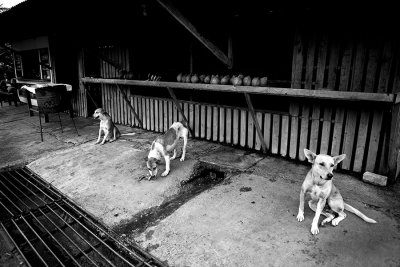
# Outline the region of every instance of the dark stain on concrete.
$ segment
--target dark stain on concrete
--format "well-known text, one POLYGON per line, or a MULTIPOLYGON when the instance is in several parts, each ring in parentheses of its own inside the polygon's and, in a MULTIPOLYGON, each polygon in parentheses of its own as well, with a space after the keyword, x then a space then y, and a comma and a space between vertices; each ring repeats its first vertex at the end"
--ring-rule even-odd
POLYGON ((152 226, 156 225, 162 220, 170 215, 180 207, 191 199, 203 192, 210 189, 216 185, 222 183, 226 177, 226 172, 217 166, 202 162, 200 162, 195 168, 194 174, 189 180, 182 184, 180 191, 177 195, 173 196, 157 207, 153 207, 142 211, 138 213, 128 222, 115 227, 113 229, 118 235, 126 233, 135 236, 142 234, 147 229, 152 226))
POLYGON ((247 192, 252 191, 252 188, 250 187, 242 187, 241 189, 240 187, 240 192, 247 192))
POLYGON ((152 238, 153 233, 154 235, 154 230, 150 230, 146 233, 145 238, 146 236, 146 240, 151 240, 152 238))

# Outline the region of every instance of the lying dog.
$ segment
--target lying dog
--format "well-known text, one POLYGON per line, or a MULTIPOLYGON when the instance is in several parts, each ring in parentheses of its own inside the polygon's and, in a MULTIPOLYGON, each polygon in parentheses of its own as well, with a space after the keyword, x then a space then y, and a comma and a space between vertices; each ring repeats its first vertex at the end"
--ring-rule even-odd
POLYGON ((321 225, 331 222, 333 226, 337 226, 339 222, 345 219, 346 215, 344 212, 345 209, 355 214, 360 217, 365 221, 371 223, 376 223, 376 221, 368 217, 353 207, 345 203, 338 189, 334 185, 332 181, 333 175, 332 171, 336 165, 346 158, 345 154, 333 157, 321 154, 317 155, 308 149, 304 149, 305 156, 307 157, 308 161, 312 163, 312 168, 308 173, 302 185, 300 195, 300 203, 297 218, 300 222, 304 220, 304 199, 305 193, 310 193, 311 199, 309 202, 309 206, 315 213, 311 227, 311 233, 315 235, 319 233, 318 225, 320 214, 324 215, 326 218, 322 221, 321 225), (326 202, 332 211, 324 210, 326 202), (335 214, 333 212, 337 213, 338 217, 335 218, 335 214))
POLYGON ((164 134, 156 138, 151 145, 151 149, 148 155, 147 163, 147 167, 150 173, 148 180, 157 175, 158 170, 157 165, 161 160, 161 158, 164 158, 166 167, 165 171, 160 176, 167 176, 170 170, 170 160, 176 159, 176 146, 180 138, 184 139, 183 140, 182 155, 180 161, 185 161, 185 156, 188 137, 188 128, 181 122, 174 122, 171 126, 164 134), (173 156, 170 158, 169 152, 173 151, 173 156))
POLYGON ((99 109, 96 109, 93 115, 94 118, 99 118, 100 120, 100 125, 98 138, 96 144, 100 143, 102 133, 104 134, 103 141, 102 139, 101 145, 102 145, 107 141, 112 142, 114 141, 121 136, 121 134, 118 129, 113 122, 109 114, 101 108, 97 108, 99 109))

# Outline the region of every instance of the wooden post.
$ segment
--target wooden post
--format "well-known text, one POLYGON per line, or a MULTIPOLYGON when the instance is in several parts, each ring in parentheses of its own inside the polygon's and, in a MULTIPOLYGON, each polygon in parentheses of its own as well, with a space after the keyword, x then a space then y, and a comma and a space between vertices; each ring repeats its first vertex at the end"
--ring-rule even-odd
POLYGON ((392 183, 396 181, 399 175, 400 169, 400 111, 400 99, 397 99, 400 97, 397 93, 396 100, 393 106, 392 111, 391 121, 390 136, 389 142, 388 163, 388 174, 389 182, 392 183))
POLYGON ((185 121, 191 135, 193 137, 194 135, 190 126, 188 120, 185 115, 174 92, 173 91, 170 87, 167 87, 168 90, 176 106, 184 121, 185 121))
POLYGON ((250 113, 252 117, 254 125, 255 125, 258 136, 261 141, 262 148, 264 153, 266 152, 266 144, 262 134, 260 125, 259 124, 255 113, 254 108, 252 104, 250 96, 248 93, 244 93, 248 107, 250 113))
POLYGON ((139 123, 141 128, 143 128, 143 124, 140 118, 136 112, 134 107, 132 106, 125 93, 120 87, 117 83, 117 87, 122 94, 124 99, 127 103, 134 115, 136 119, 139 123))

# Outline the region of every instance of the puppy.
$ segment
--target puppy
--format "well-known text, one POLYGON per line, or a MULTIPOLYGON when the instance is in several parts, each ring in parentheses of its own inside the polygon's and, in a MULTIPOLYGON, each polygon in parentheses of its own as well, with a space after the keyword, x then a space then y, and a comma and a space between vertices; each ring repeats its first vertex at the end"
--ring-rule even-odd
POLYGON ((188 137, 188 128, 181 122, 174 122, 168 130, 162 135, 158 137, 152 142, 151 149, 148 155, 147 163, 147 167, 149 171, 150 175, 148 178, 148 180, 157 175, 158 170, 157 165, 161 160, 161 158, 164 158, 166 167, 165 171, 160 176, 167 176, 170 170, 170 160, 176 159, 176 146, 180 138, 184 139, 183 140, 182 155, 180 161, 185 161, 185 156, 188 137), (169 152, 173 151, 173 156, 170 158, 169 152))
POLYGON ((376 221, 370 218, 351 206, 345 203, 338 189, 334 185, 332 181, 333 175, 332 171, 336 165, 346 158, 345 154, 333 157, 321 154, 317 155, 308 149, 304 149, 305 155, 310 163, 312 163, 312 168, 308 173, 301 187, 299 209, 297 219, 300 222, 304 220, 304 199, 305 193, 310 193, 311 199, 309 202, 309 206, 315 213, 311 227, 311 233, 314 235, 319 233, 318 224, 320 215, 322 214, 326 217, 321 224, 332 222, 332 225, 335 226, 346 217, 344 210, 347 210, 355 214, 360 217, 365 221, 371 223, 376 223, 376 221), (324 210, 326 202, 331 210, 324 210), (335 212, 339 215, 335 219, 335 212))
POLYGON ((94 144, 99 144, 100 142, 102 133, 104 134, 103 141, 102 139, 101 145, 102 145, 107 141, 112 142, 116 140, 117 138, 121 136, 121 134, 118 129, 113 122, 109 114, 101 108, 97 108, 99 109, 96 109, 93 115, 94 118, 99 118, 100 120, 100 125, 98 138, 96 143, 94 144))

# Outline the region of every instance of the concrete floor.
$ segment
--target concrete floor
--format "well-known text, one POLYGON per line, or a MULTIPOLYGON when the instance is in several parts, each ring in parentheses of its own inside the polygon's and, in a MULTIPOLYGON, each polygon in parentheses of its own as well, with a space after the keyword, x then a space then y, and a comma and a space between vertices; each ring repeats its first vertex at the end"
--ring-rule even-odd
POLYGON ((170 266, 400 266, 400 194, 399 185, 383 188, 363 183, 360 178, 336 172, 334 180, 346 201, 377 221, 379 224, 368 224, 351 213, 336 227, 329 225, 320 228, 320 233, 314 237, 310 231, 313 212, 305 207, 305 220, 301 223, 296 220, 298 205, 299 188, 309 168, 308 164, 302 164, 205 141, 190 139, 185 162, 176 160, 172 162, 170 175, 149 181, 139 179, 146 174, 145 161, 149 147, 157 134, 139 129, 118 125, 122 133, 137 133, 132 136, 125 136, 113 143, 107 143, 103 146, 94 145, 97 136, 98 122, 90 118, 75 118, 81 136, 77 136, 67 115, 63 115, 62 120, 66 130, 62 134, 55 116, 50 118, 50 122, 44 125, 46 132, 42 144, 38 130, 39 117, 29 117, 25 105, 17 108, 5 104, 0 110, 0 168, 25 164, 118 234, 121 241, 127 243, 136 242, 170 266), (223 171, 225 175, 221 182, 217 179, 223 171))

